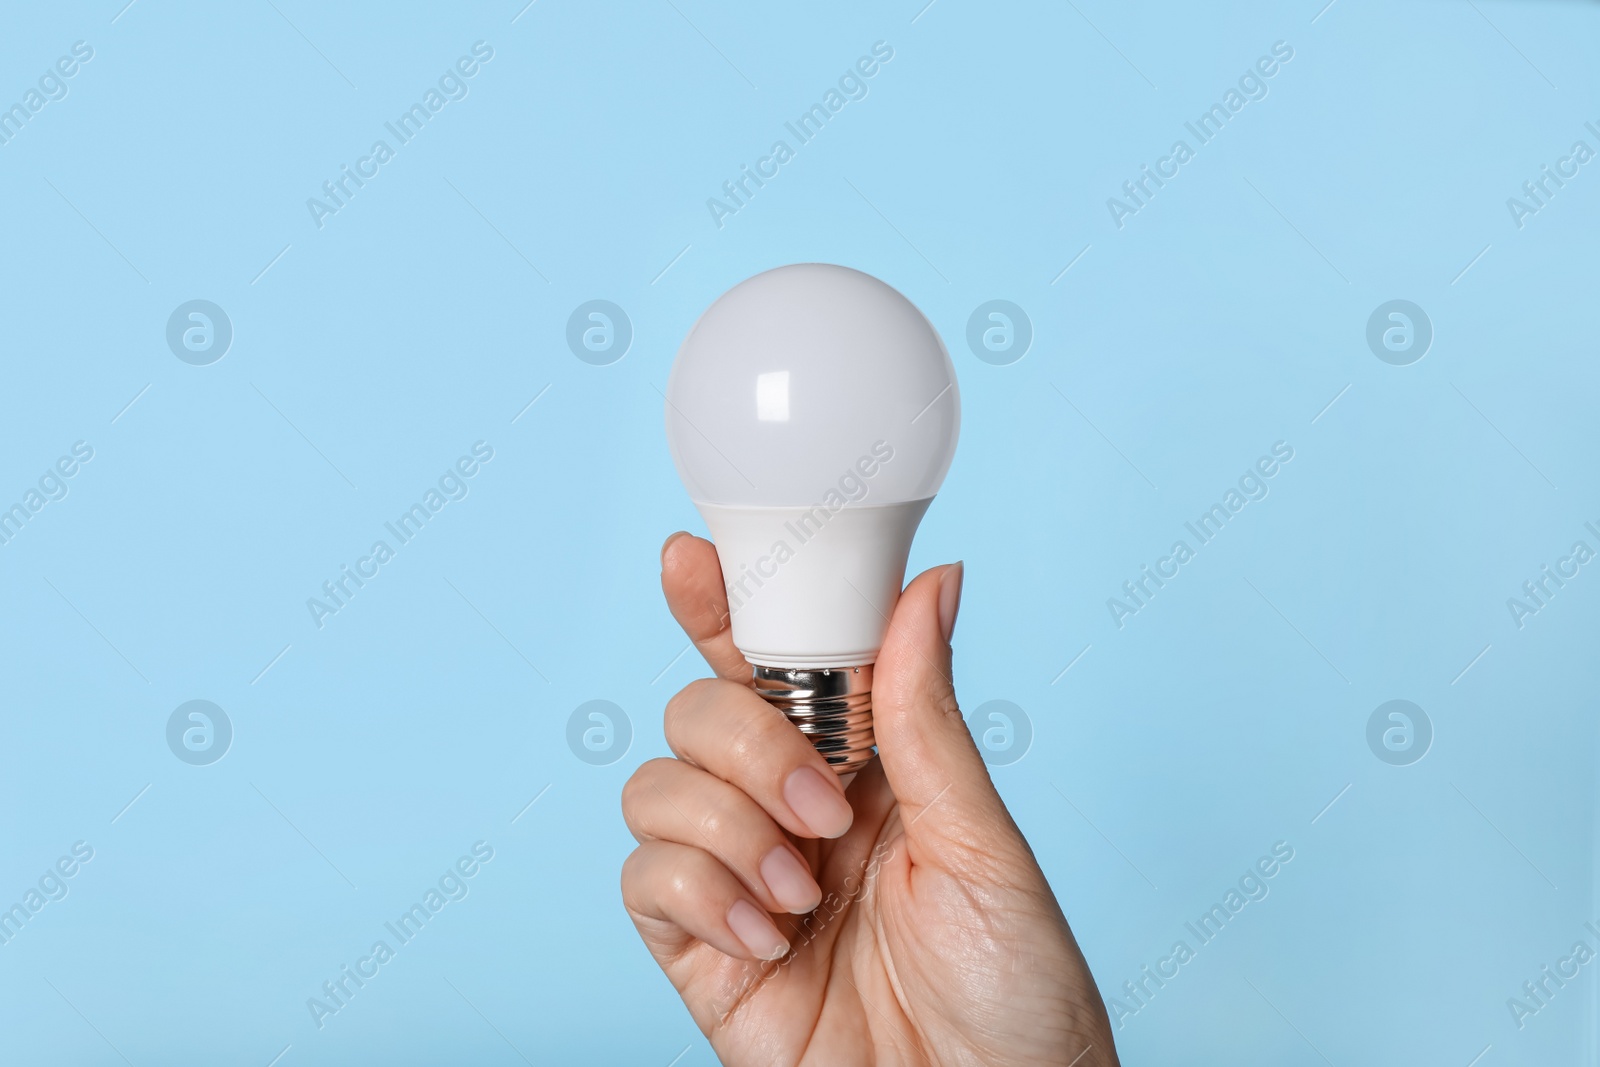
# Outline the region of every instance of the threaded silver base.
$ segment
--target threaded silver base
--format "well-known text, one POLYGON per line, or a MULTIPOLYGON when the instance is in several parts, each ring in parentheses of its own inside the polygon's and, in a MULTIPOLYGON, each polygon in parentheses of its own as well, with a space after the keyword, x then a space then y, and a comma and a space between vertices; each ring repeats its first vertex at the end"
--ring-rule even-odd
POLYGON ((795 669, 754 665, 754 688, 805 735, 838 775, 857 771, 873 758, 875 741, 872 723, 871 691, 873 671, 872 664, 828 669, 795 669))

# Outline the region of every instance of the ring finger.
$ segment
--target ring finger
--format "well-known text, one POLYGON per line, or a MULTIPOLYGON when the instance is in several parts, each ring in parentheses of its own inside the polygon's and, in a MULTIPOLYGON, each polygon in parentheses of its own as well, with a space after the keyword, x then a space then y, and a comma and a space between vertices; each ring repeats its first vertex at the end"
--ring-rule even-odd
POLYGON ((672 758, 648 761, 632 776, 623 792, 624 817, 638 841, 661 840, 706 850, 739 878, 768 911, 807 914, 820 903, 822 892, 801 854, 772 818, 750 797, 737 788, 707 772, 672 758))

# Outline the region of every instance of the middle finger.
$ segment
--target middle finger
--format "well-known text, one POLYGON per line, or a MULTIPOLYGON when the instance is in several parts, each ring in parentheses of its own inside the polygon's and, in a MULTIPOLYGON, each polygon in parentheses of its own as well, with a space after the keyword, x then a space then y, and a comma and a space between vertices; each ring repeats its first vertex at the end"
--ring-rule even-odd
POLYGON ((664 714, 665 737, 672 750, 682 759, 735 786, 757 802, 777 822, 796 836, 834 839, 843 835, 853 822, 853 812, 837 775, 802 733, 753 690, 727 680, 707 679, 692 683, 669 701, 664 714))
POLYGON ((662 840, 695 847, 710 853, 744 883, 767 910, 806 915, 821 901, 822 892, 805 861, 782 830, 754 800, 730 784, 678 760, 660 758, 645 763, 623 788, 623 811, 629 829, 639 841, 662 840))

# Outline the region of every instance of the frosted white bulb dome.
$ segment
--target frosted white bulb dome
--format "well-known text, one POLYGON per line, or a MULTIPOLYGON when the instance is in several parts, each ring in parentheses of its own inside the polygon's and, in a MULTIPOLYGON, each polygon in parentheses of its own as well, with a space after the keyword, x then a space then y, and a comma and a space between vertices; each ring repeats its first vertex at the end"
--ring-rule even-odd
POLYGON ((912 536, 951 464, 959 429, 959 397, 952 364, 935 328, 905 296, 870 275, 834 264, 799 264, 774 269, 745 280, 718 299, 693 326, 676 357, 666 392, 666 431, 678 473, 711 530, 727 585, 735 644, 754 665, 783 668, 828 669, 874 663, 900 590, 912 536))
POLYGON ((668 441, 681 478, 695 503, 776 506, 813 504, 881 440, 895 453, 869 481, 870 503, 899 503, 933 497, 951 463, 960 426, 953 366, 935 328, 909 300, 882 281, 850 268, 826 264, 797 264, 765 271, 733 287, 704 312, 682 344, 667 387, 668 441))

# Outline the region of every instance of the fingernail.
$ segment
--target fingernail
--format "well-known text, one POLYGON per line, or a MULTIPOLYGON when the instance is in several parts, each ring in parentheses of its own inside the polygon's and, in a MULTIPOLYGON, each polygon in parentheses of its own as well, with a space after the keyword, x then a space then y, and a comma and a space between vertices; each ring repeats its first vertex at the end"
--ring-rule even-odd
POLYGON ((958 561, 949 568, 942 577, 939 593, 939 618, 944 640, 950 643, 959 608, 964 575, 964 561, 958 561))
POLYGON ((776 960, 789 951, 789 944, 767 916, 748 901, 741 899, 736 901, 728 911, 727 918, 728 925, 754 956, 764 960, 776 960))
POLYGON ((785 909, 794 914, 806 914, 815 909, 821 900, 821 889, 807 868, 787 847, 780 845, 772 850, 760 863, 761 876, 772 895, 785 909))
POLYGON ((824 778, 821 773, 810 767, 801 767, 790 774, 783 787, 783 795, 792 810, 811 831, 819 837, 831 839, 843 836, 853 821, 853 811, 835 783, 824 778))
POLYGON ((672 543, 679 538, 687 535, 687 531, 680 530, 670 535, 663 543, 660 554, 663 566, 665 556, 672 543))

